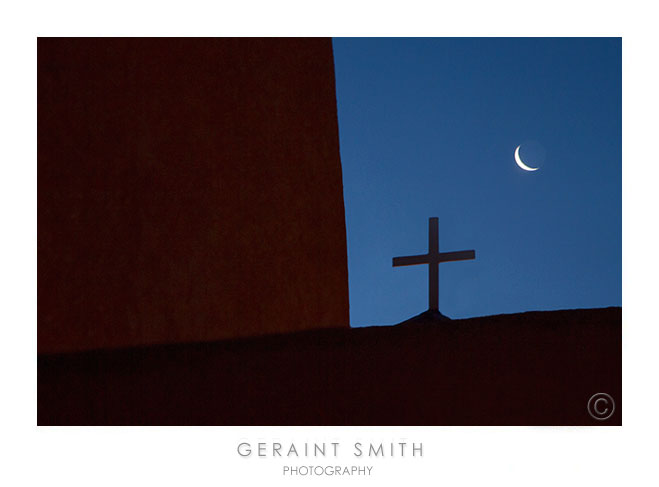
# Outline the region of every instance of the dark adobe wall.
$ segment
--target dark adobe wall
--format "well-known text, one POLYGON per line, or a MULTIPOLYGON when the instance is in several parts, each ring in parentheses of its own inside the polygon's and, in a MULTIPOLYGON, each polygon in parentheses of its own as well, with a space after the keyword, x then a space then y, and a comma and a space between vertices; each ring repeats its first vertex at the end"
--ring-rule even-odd
POLYGON ((331 39, 38 39, 38 352, 47 353, 162 343, 201 341, 293 331, 314 327, 349 327, 346 239, 331 39))
POLYGON ((47 425, 541 425, 580 425, 609 426, 622 424, 622 308, 607 308, 512 314, 448 321, 419 318, 394 326, 318 330, 199 344, 182 344, 40 356, 38 360, 38 425, 47 425), (588 412, 589 397, 602 392, 609 394, 615 403, 610 419, 596 420, 588 412))

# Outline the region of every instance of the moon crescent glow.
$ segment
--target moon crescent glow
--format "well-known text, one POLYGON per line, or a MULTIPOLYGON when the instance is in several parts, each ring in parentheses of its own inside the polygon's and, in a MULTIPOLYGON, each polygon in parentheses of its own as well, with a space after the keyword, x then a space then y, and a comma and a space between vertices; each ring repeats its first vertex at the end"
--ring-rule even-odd
POLYGON ((540 168, 533 168, 526 165, 521 159, 519 155, 519 151, 521 146, 518 146, 515 151, 514 157, 517 164, 520 168, 526 171, 535 171, 540 168))

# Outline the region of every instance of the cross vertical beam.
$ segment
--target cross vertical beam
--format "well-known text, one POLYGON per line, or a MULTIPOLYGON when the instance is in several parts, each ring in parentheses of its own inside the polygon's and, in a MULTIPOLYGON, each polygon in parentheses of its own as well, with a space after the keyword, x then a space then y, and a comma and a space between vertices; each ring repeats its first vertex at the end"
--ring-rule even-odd
POLYGON ((430 217, 429 221, 428 250, 427 254, 400 257, 394 257, 392 261, 393 267, 402 266, 424 264, 428 264, 429 268, 429 276, 428 280, 429 292, 429 310, 438 311, 438 267, 439 263, 445 262, 467 260, 475 259, 475 250, 447 252, 439 252, 438 235, 438 217, 430 217))
POLYGON ((438 273, 439 259, 433 259, 434 256, 439 254, 438 233, 438 217, 431 217, 429 220, 429 239, 428 252, 429 258, 428 262, 429 268, 429 309, 438 311, 438 273))

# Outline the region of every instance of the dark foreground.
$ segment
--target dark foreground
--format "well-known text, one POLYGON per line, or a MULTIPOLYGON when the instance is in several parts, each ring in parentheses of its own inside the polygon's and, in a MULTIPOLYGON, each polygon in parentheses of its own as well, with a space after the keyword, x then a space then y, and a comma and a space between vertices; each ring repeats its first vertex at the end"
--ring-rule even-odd
POLYGON ((38 425, 621 425, 621 308, 608 308, 502 315, 454 321, 438 321, 426 315, 396 326, 349 329, 329 329, 243 340, 198 344, 172 345, 38 357, 38 425), (595 421, 587 412, 588 399, 597 392, 607 392, 615 401, 615 414, 605 421, 595 421))

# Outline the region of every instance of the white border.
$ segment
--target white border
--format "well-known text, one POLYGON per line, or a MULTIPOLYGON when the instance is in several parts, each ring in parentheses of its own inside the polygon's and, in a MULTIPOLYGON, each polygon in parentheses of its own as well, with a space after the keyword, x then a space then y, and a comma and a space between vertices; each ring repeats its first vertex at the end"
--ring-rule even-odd
POLYGON ((655 373, 658 341, 656 304, 657 193, 657 72, 656 13, 650 10, 650 2, 577 1, 381 2, 352 1, 324 2, 126 2, 26 2, 3 5, 0 20, 2 24, 1 156, 2 260, 2 413, 3 485, 240 485, 250 482, 267 482, 272 485, 311 480, 282 478, 273 459, 239 459, 233 450, 241 438, 323 441, 339 438, 345 444, 358 437, 380 442, 403 438, 424 442, 424 459, 381 462, 370 479, 310 479, 317 482, 357 481, 375 485, 409 482, 424 485, 588 485, 653 484, 657 476, 652 464, 655 454, 656 413, 659 407, 655 373), (623 287, 624 419, 622 428, 55 428, 36 428, 36 35, 191 35, 195 36, 282 35, 546 36, 623 36, 623 287))

